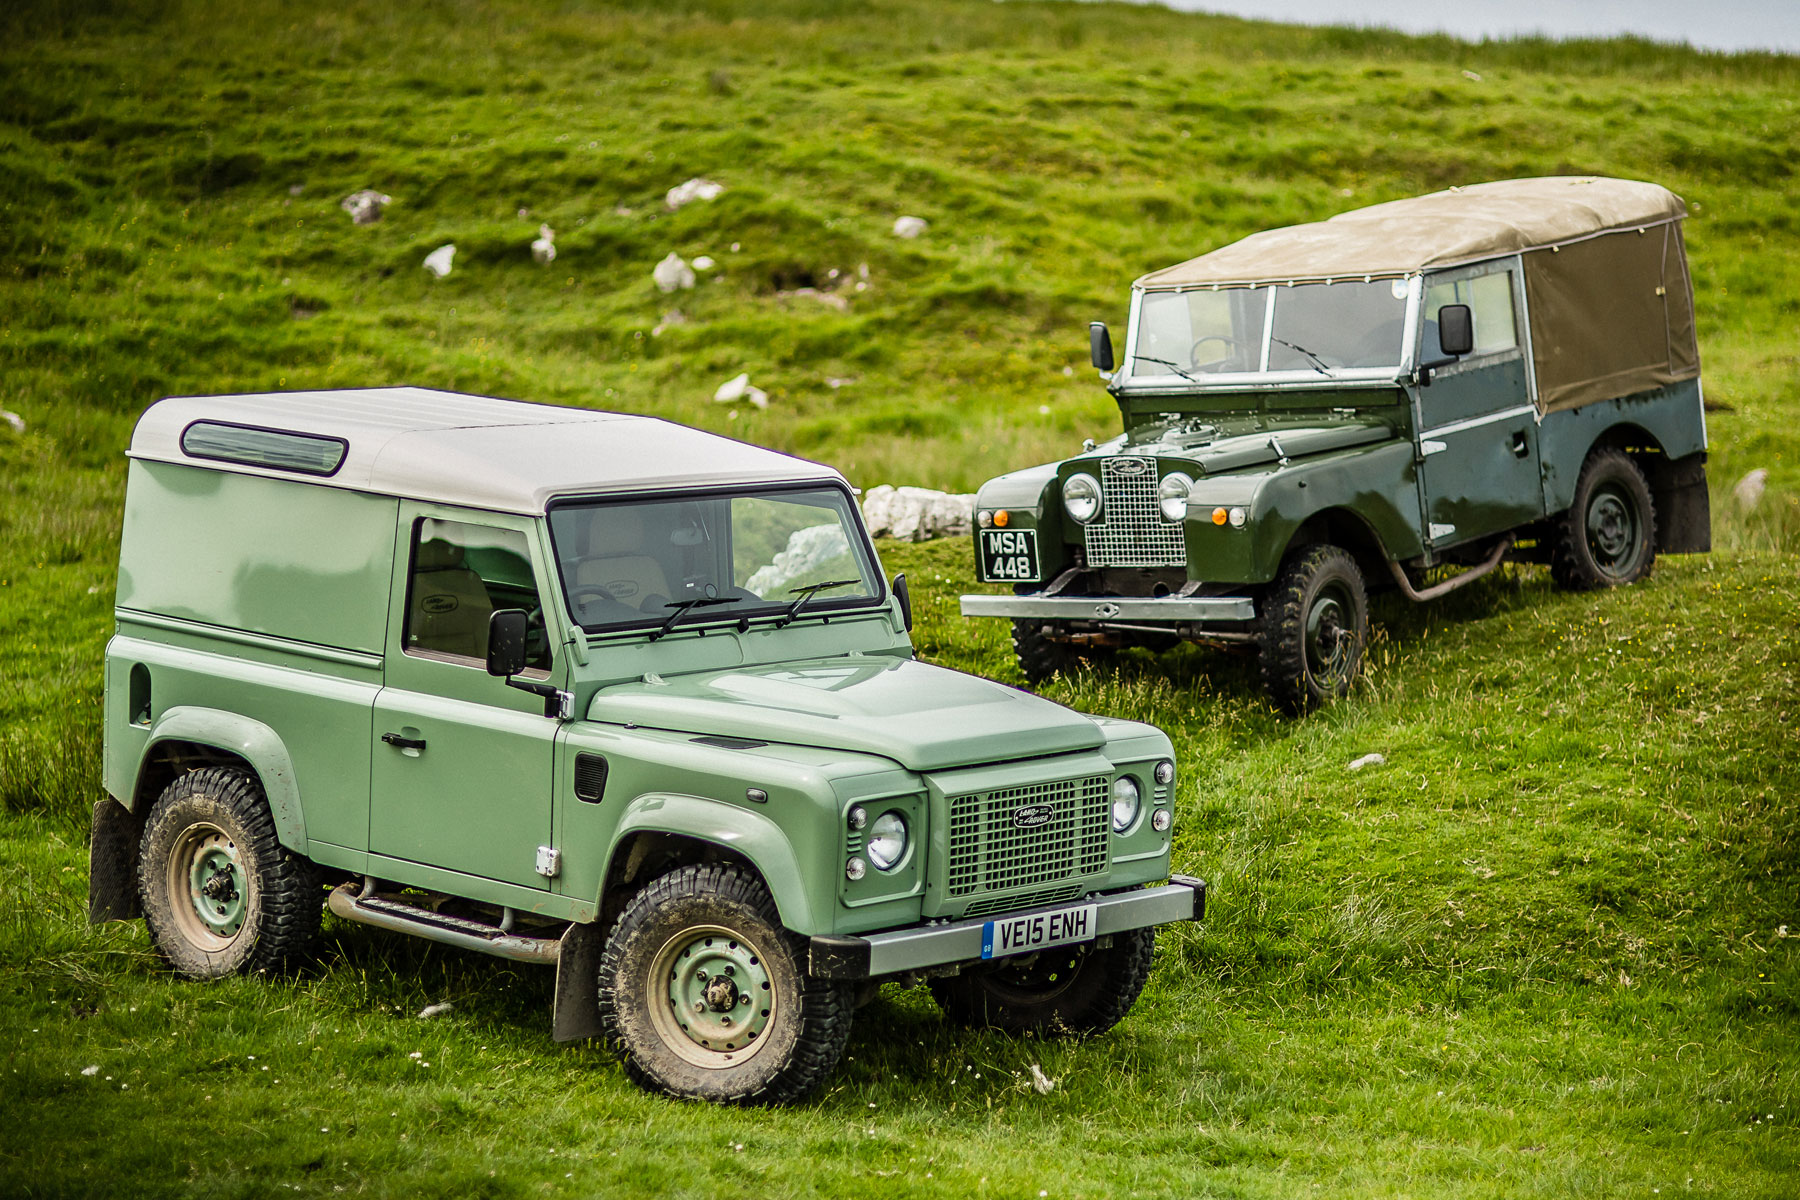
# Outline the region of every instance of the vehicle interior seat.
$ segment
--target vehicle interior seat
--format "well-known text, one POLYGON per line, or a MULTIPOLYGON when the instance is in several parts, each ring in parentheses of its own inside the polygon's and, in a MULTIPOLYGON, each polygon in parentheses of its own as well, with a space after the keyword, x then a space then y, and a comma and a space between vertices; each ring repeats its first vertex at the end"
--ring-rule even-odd
POLYGON ((488 625, 495 606, 480 576, 466 566, 464 547, 435 538, 420 543, 415 555, 408 627, 408 645, 416 649, 486 659, 488 625))
POLYGON ((661 614, 669 601, 669 587, 664 570, 658 559, 644 552, 644 522, 641 512, 622 506, 596 510, 589 524, 586 549, 573 568, 572 588, 601 587, 616 601, 646 613, 661 614))

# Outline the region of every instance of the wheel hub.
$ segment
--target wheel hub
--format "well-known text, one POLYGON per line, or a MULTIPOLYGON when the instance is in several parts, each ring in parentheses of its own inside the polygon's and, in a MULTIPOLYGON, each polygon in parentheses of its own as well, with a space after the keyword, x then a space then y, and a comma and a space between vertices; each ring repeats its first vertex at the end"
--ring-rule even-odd
POLYGON ((184 865, 191 912, 200 929, 218 939, 228 940, 237 934, 245 922, 248 906, 248 888, 236 846, 221 830, 210 828, 193 829, 177 852, 177 861, 184 865))
POLYGON ((1314 603, 1308 614, 1306 637, 1306 650, 1309 667, 1317 678, 1331 678, 1343 670, 1349 649, 1344 626, 1344 605, 1335 594, 1322 594, 1314 603))
POLYGON ((729 930, 711 928, 686 932, 669 943, 658 957, 657 970, 666 983, 667 1020, 658 1022, 671 1046, 690 1060, 720 1067, 740 1059, 743 1053, 753 1049, 769 1024, 775 1001, 770 973, 753 946, 729 930))
POLYGON ((1590 547, 1602 565, 1613 565, 1630 556, 1636 540, 1635 522, 1629 509, 1621 498, 1611 493, 1602 493, 1589 507, 1587 517, 1587 530, 1590 547))

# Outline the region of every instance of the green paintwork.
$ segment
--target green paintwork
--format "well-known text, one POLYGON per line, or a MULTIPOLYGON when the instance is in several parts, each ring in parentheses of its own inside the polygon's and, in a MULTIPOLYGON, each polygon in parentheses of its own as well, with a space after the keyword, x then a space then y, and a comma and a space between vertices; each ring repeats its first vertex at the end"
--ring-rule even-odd
POLYGON ((724 929, 702 929, 666 952, 672 961, 666 993, 675 1022, 694 1045, 713 1051, 740 1049, 761 1035, 771 1018, 772 981, 766 966, 747 944, 737 941, 724 929))
MULTIPOLYGON (((704 843, 743 857, 763 874, 787 927, 804 936, 901 929, 927 918, 959 916, 978 897, 996 914, 1035 896, 1030 885, 950 898, 931 889, 944 875, 949 797, 1130 771, 1149 798, 1154 764, 1173 755, 1168 739, 1148 725, 1088 718, 1024 692, 916 662, 895 599, 859 611, 805 616, 785 627, 694 623, 653 642, 642 631, 588 635, 570 625, 562 603, 542 605, 551 663, 540 679, 571 694, 572 721, 544 717, 543 701, 488 675, 479 662, 405 647, 413 525, 426 516, 522 533, 530 560, 480 562, 492 582, 559 578, 545 517, 474 510, 196 466, 134 461, 130 472, 116 633, 107 650, 105 787, 140 815, 154 802, 155 764, 205 751, 242 760, 262 781, 283 844, 331 868, 564 920, 595 920, 609 884, 634 869, 633 848, 704 843), (848 879, 845 860, 865 852, 847 814, 860 805, 871 822, 891 809, 907 821, 910 848, 893 869, 848 879), (576 798, 575 776, 583 755, 606 760, 605 792, 595 803, 576 798), (539 847, 558 851, 551 873, 539 873, 539 847), (382 741, 386 733, 424 747, 382 741)), ((1167 877, 1169 844, 1145 822, 1107 842, 1104 862, 1078 882, 1082 891, 1135 886, 1167 877)))
POLYGON ((248 893, 243 872, 230 848, 215 842, 201 846, 192 856, 188 873, 189 898, 197 916, 212 932, 223 938, 229 938, 241 928, 248 908, 248 893))

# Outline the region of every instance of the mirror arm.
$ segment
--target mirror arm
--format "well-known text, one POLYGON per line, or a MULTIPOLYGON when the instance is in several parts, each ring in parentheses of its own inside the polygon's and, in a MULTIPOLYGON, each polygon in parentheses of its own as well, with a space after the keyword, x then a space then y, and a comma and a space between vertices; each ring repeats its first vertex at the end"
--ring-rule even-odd
POLYGON ((503 680, 507 686, 538 696, 544 700, 544 717, 562 720, 573 719, 573 694, 557 688, 551 684, 533 681, 521 680, 513 676, 508 676, 503 680))

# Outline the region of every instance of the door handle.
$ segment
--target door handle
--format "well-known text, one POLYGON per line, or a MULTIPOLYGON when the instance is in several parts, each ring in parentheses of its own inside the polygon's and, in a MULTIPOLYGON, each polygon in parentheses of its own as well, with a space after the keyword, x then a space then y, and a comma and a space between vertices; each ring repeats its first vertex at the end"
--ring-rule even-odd
POLYGON ((410 738, 394 732, 388 732, 381 735, 381 741, 403 750, 422 750, 426 748, 426 740, 422 738, 410 738))
POLYGON ((1512 437, 1511 448, 1513 454, 1519 458, 1527 458, 1530 452, 1526 432, 1522 431, 1515 431, 1512 437))

